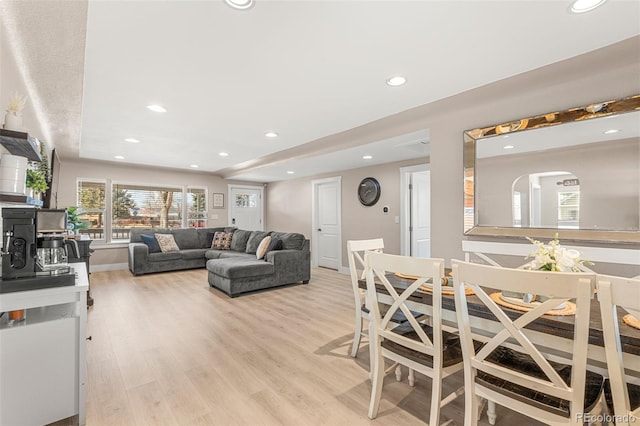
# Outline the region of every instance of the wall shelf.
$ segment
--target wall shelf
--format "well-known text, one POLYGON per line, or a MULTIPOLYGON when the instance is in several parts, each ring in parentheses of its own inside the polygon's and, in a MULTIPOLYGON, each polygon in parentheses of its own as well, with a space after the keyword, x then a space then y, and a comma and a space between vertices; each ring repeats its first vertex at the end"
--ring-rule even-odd
POLYGON ((11 194, 4 194, 0 193, 0 203, 11 203, 41 207, 43 206, 43 201, 39 199, 32 198, 25 195, 11 194))
POLYGON ((42 160, 37 143, 35 138, 29 137, 27 133, 3 129, 0 129, 0 144, 8 150, 10 154, 25 157, 30 161, 40 161, 42 160))

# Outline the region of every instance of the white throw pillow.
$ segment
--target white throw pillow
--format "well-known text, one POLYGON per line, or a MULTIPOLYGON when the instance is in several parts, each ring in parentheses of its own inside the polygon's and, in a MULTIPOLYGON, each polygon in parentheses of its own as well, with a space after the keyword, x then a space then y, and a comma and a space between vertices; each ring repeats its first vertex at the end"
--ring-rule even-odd
POLYGON ((262 259, 265 255, 267 251, 271 241, 271 236, 266 236, 268 237, 263 238, 258 247, 256 251, 256 255, 257 259, 262 259))

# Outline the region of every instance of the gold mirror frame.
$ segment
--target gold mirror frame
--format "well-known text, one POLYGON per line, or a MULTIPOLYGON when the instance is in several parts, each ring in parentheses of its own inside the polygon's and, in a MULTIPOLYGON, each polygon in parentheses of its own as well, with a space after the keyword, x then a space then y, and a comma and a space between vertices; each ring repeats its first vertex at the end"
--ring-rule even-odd
POLYGON ((465 131, 463 141, 464 187, 463 215, 464 219, 464 235, 479 236, 520 237, 553 238, 556 233, 561 233, 562 239, 604 242, 629 243, 640 243, 640 231, 627 231, 582 229, 526 228, 479 225, 475 208, 476 186, 474 181, 476 160, 476 141, 484 138, 540 128, 626 113, 640 110, 640 94, 625 98, 594 103, 584 106, 494 125, 465 131))

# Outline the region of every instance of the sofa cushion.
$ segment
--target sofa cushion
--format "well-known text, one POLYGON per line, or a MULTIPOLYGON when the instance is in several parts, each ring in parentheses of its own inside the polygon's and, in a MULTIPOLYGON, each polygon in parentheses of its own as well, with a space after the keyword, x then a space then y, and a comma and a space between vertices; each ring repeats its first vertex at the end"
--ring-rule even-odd
POLYGON ((287 250, 295 249, 296 250, 301 250, 305 242, 305 238, 303 234, 295 233, 271 232, 271 236, 282 240, 282 249, 287 250))
POLYGON ((182 250, 179 252, 181 255, 182 259, 203 259, 205 256, 205 252, 208 250, 199 248, 197 249, 186 249, 182 250))
POLYGON ((232 250, 227 250, 225 251, 221 251, 219 258, 223 259, 228 258, 243 258, 253 260, 255 260, 255 254, 253 254, 242 252, 236 252, 232 250))
POLYGON ((160 247, 157 240, 154 235, 141 234, 140 237, 141 241, 148 246, 150 255, 152 253, 160 253, 161 251, 160 247))
POLYGON ((241 252, 245 252, 246 248, 247 242, 251 234, 251 231, 243 230, 234 230, 231 246, 231 250, 241 252))
POLYGON ((157 253, 149 254, 148 258, 150 262, 160 262, 174 260, 178 260, 182 258, 181 252, 177 251, 172 251, 174 252, 169 252, 157 253))
POLYGON ((181 249, 193 249, 200 248, 200 245, 196 228, 175 228, 171 230, 171 232, 180 250, 181 249))
POLYGON ((263 259, 268 250, 271 241, 271 237, 266 235, 260 243, 256 251, 256 258, 259 259, 263 259))
POLYGON ((252 231, 248 240, 245 251, 247 253, 256 253, 257 249, 261 242, 265 237, 269 235, 269 232, 257 231, 252 231))
POLYGON ((240 258, 232 258, 228 259, 214 259, 207 261, 206 267, 210 272, 230 279, 258 277, 275 273, 274 272, 274 265, 270 263, 259 261, 255 259, 251 260, 240 258))
POLYGON ((174 238, 174 234, 155 234, 156 238, 161 249, 162 253, 175 252, 179 251, 180 249, 177 244, 174 238))
POLYGON ((211 246, 212 249, 227 250, 231 248, 233 233, 220 232, 216 232, 211 246))

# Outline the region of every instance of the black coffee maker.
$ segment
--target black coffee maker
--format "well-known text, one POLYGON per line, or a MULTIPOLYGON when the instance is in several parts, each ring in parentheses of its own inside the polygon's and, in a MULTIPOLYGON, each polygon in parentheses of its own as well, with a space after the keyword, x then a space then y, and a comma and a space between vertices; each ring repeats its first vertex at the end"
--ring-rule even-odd
POLYGON ((3 229, 2 272, 2 278, 5 279, 36 276, 36 271, 35 261, 36 253, 36 209, 32 208, 2 208, 3 229))

